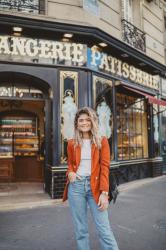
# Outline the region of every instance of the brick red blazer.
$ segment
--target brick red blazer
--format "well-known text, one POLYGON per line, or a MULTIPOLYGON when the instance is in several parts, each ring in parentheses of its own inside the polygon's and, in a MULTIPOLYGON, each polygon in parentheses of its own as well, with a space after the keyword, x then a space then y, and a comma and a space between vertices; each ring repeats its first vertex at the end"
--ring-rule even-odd
MULTIPOLYGON (((110 150, 107 138, 103 136, 101 143, 101 148, 99 153, 99 149, 94 145, 96 144, 92 144, 91 149, 91 160, 92 158, 91 165, 91 170, 92 168, 91 175, 91 188, 93 196, 97 204, 101 191, 107 191, 108 193, 109 187, 109 176, 110 156, 110 150), (99 159, 99 154, 100 156, 100 162, 99 159)), ((67 164, 68 162, 68 167, 66 175, 68 176, 68 173, 72 171, 72 172, 76 172, 79 166, 81 158, 81 148, 80 146, 76 146, 74 150, 74 140, 72 139, 68 141, 67 151, 68 155, 68 159, 67 164)), ((63 201, 67 201, 67 197, 69 180, 67 177, 67 180, 63 195, 63 201)))

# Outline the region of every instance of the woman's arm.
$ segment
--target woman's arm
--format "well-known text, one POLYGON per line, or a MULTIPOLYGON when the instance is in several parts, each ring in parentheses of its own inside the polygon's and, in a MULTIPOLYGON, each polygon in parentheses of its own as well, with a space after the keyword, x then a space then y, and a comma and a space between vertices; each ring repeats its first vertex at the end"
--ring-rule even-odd
POLYGON ((73 141, 71 140, 69 140, 67 146, 67 162, 68 166, 66 174, 67 178, 69 173, 74 171, 73 168, 73 141))
POLYGON ((103 191, 108 192, 109 190, 109 174, 110 158, 110 149, 108 141, 106 137, 103 137, 101 144, 100 155, 100 189, 101 193, 103 191))

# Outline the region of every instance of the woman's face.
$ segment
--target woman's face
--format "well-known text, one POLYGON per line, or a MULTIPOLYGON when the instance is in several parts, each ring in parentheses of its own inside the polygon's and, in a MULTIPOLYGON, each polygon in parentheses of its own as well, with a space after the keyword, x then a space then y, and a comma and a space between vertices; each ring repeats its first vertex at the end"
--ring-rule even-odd
POLYGON ((92 126, 90 118, 87 114, 81 114, 78 119, 77 122, 77 126, 78 130, 84 133, 91 131, 92 126))

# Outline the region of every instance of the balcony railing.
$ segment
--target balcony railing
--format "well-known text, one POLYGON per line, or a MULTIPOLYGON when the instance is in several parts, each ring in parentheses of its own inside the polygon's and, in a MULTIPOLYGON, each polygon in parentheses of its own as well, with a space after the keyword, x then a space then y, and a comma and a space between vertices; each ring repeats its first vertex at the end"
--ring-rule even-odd
POLYGON ((127 43, 136 49, 140 50, 144 52, 146 52, 146 46, 145 37, 145 33, 143 32, 139 29, 133 25, 129 22, 123 19, 122 21, 123 35, 123 41, 127 43))
POLYGON ((45 5, 44 0, 0 0, 0 10, 15 10, 19 12, 31 13, 40 14, 44 14, 45 5))

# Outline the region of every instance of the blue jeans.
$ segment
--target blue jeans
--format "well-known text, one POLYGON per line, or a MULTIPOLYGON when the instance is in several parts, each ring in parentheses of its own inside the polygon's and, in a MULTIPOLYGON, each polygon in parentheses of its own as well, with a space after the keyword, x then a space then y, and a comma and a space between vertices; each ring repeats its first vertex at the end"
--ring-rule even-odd
POLYGON ((102 211, 98 210, 98 206, 95 201, 92 194, 90 184, 90 177, 83 177, 82 175, 82 180, 77 179, 69 184, 68 192, 68 196, 69 204, 74 224, 76 238, 78 249, 79 250, 88 250, 90 249, 89 242, 88 223, 87 218, 87 204, 89 205, 98 233, 101 246, 102 250, 118 250, 119 248, 118 247, 111 228, 109 222, 108 215, 108 211, 106 210, 102 211))

